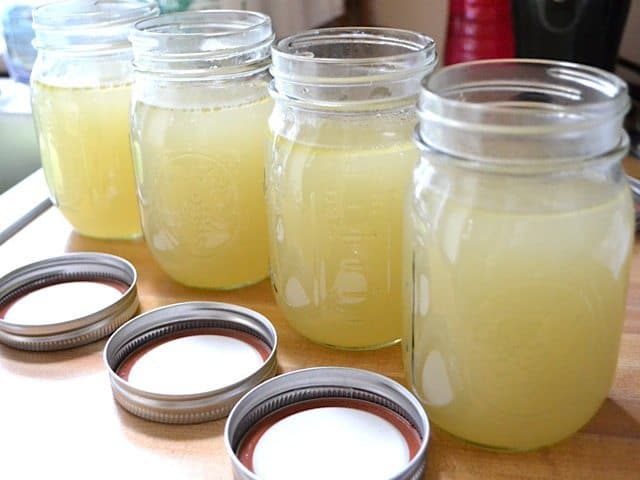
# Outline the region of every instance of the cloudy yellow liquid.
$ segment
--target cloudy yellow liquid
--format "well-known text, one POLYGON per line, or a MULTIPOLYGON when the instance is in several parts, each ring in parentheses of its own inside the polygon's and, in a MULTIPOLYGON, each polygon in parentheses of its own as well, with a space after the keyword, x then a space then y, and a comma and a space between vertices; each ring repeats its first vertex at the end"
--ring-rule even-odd
POLYGON ((507 182, 491 187, 506 198, 519 199, 521 210, 514 212, 506 201, 501 209, 483 206, 428 192, 419 207, 413 258, 414 277, 413 302, 414 321, 405 340, 409 356, 408 376, 434 423, 466 440, 491 447, 518 450, 532 449, 554 443, 574 433, 592 417, 608 394, 615 370, 624 315, 633 227, 631 200, 627 191, 606 192, 585 184, 565 185, 563 199, 550 196, 542 187, 529 189, 507 182), (545 202, 568 207, 550 212, 539 206, 545 202))
POLYGON ((295 142, 279 134, 273 138, 271 163, 267 168, 267 197, 271 251, 271 276, 278 303, 289 323, 301 334, 318 343, 341 348, 354 349, 375 348, 393 343, 402 336, 401 291, 401 263, 402 211, 405 188, 418 153, 410 140, 410 132, 415 120, 409 115, 405 118, 381 118, 376 125, 332 121, 311 127, 295 142))
POLYGON ((96 238, 121 239, 136 237, 142 235, 136 198, 129 132, 130 84, 94 88, 70 88, 46 85, 35 81, 32 86, 33 110, 38 132, 43 167, 53 199, 65 217, 79 233, 96 238))
POLYGON ((268 276, 268 248, 264 194, 264 162, 268 114, 272 105, 270 99, 264 98, 258 101, 227 108, 169 108, 138 102, 135 107, 133 134, 133 146, 145 239, 153 255, 163 269, 178 282, 200 288, 227 289, 255 283, 268 276))

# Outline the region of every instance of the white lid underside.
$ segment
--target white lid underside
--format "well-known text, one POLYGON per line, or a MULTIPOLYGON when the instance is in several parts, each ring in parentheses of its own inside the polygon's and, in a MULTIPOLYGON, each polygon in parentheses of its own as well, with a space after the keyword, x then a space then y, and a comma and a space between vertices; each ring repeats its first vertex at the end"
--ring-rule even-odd
POLYGON ((75 281, 55 284, 30 292, 16 300, 8 309, 3 320, 14 325, 34 326, 51 325, 67 322, 87 316, 99 311, 117 302, 123 296, 122 292, 115 287, 106 283, 87 281, 75 281))
POLYGON ((260 353, 251 345, 241 340, 223 335, 198 334, 175 339, 159 344, 143 354, 136 360, 128 374, 128 383, 134 387, 147 392, 171 395, 187 395, 208 392, 228 386, 244 379, 259 369, 264 364, 260 353))
POLYGON ((258 442, 253 454, 253 470, 261 480, 330 479, 334 480, 360 478, 371 480, 391 478, 406 467, 410 460, 409 446, 402 433, 388 421, 379 416, 357 408, 337 407, 320 407, 296 413, 277 422, 266 431, 258 442))

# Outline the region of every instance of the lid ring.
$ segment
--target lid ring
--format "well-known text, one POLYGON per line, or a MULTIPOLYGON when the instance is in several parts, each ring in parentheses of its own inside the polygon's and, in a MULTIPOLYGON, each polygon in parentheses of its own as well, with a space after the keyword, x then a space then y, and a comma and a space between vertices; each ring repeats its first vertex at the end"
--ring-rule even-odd
POLYGON ((117 330, 108 341, 104 351, 104 361, 107 366, 115 399, 124 409, 137 416, 156 422, 177 424, 198 423, 217 419, 225 416, 242 395, 266 379, 272 377, 277 372, 277 337, 276 330, 266 317, 252 310, 235 305, 216 302, 186 302, 158 308, 140 315, 117 330), (147 345, 176 334, 192 331, 199 333, 206 329, 225 330, 232 332, 248 334, 263 343, 268 352, 258 368, 239 380, 212 390, 193 393, 159 393, 138 388, 120 375, 119 371, 124 362, 147 345))
POLYGON ((359 369, 339 367, 316 367, 287 373, 267 381, 247 393, 236 405, 231 412, 225 426, 225 445, 232 462, 235 477, 242 480, 256 480, 260 478, 246 466, 240 456, 243 443, 257 424, 268 419, 274 413, 285 411, 289 408, 316 400, 342 399, 368 402, 384 408, 404 419, 421 439, 415 453, 404 467, 391 477, 400 480, 412 480, 422 478, 425 467, 426 453, 430 431, 429 422, 425 412, 418 400, 405 388, 391 379, 376 373, 359 369))
POLYGON ((117 256, 101 253, 70 253, 61 256, 47 259, 24 266, 13 271, 0 278, 0 313, 5 309, 11 308, 12 303, 30 293, 54 285, 81 281, 92 282, 111 282, 121 285, 122 289, 117 299, 105 307, 85 315, 59 322, 34 324, 13 322, 0 318, 0 342, 19 349, 34 351, 47 351, 71 348, 93 342, 110 334, 135 314, 139 305, 137 294, 137 272, 131 263, 117 256))

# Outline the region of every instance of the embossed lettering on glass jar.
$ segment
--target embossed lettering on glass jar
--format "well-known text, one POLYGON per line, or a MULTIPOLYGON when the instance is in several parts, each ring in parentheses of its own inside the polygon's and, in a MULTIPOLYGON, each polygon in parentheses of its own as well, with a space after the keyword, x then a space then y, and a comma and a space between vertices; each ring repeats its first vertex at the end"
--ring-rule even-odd
POLYGON ((269 77, 270 51, 273 35, 269 17, 260 13, 225 10, 211 10, 166 15, 137 24, 131 36, 135 58, 134 104, 132 122, 132 145, 144 234, 151 252, 162 268, 174 279, 189 286, 217 289, 230 289, 258 282, 268 275, 268 251, 263 181, 267 120, 272 103, 267 91, 269 77))
POLYGON ((303 335, 316 342, 339 348, 366 349, 381 347, 398 341, 401 335, 401 217, 405 188, 418 153, 411 141, 411 133, 416 122, 415 106, 420 80, 434 68, 436 61, 434 42, 426 36, 405 30, 351 27, 308 31, 279 41, 273 48, 273 80, 271 92, 276 101, 270 124, 272 138, 266 173, 272 280, 278 302, 290 324, 303 335))
POLYGON ((88 236, 102 238, 133 238, 141 235, 129 138, 129 112, 132 76, 132 57, 131 46, 127 38, 131 27, 136 21, 158 15, 159 9, 151 0, 97 0, 90 2, 70 0, 40 6, 34 12, 35 45, 39 53, 31 75, 33 114, 38 134, 43 167, 53 201, 77 232, 88 236))
POLYGON ((435 424, 464 439, 493 448, 527 450, 554 443, 574 433, 590 419, 607 396, 615 370, 624 315, 634 224, 632 202, 620 164, 629 144, 620 124, 630 104, 624 82, 608 72, 575 64, 530 60, 502 60, 463 64, 443 69, 425 82, 419 105, 420 124, 415 136, 423 157, 413 173, 413 192, 408 206, 406 259, 408 295, 404 348, 407 377, 435 424))

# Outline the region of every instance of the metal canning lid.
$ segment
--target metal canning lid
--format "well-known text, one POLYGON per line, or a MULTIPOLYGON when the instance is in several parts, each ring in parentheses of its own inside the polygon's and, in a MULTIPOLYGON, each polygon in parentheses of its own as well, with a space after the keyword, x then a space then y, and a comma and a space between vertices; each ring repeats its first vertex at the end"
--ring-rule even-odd
POLYGON ((0 278, 0 342, 15 348, 34 351, 46 351, 70 348, 86 344, 107 336, 136 313, 139 304, 136 290, 137 273, 132 264, 119 257, 101 253, 72 253, 47 259, 21 267, 0 278))
POLYGON ((266 317, 250 309, 235 305, 215 302, 186 302, 158 308, 140 315, 117 330, 108 341, 103 355, 108 369, 114 398, 124 409, 137 416, 156 422, 185 424, 205 422, 226 416, 236 402, 248 391, 266 379, 275 375, 277 368, 277 335, 275 329, 266 317))
POLYGON ((340 479, 369 478, 415 480, 423 478, 430 427, 426 414, 418 401, 409 391, 393 380, 372 372, 350 368, 320 367, 291 372, 272 379, 255 388, 241 399, 230 413, 225 428, 225 445, 232 462, 235 478, 243 480, 285 480, 301 478, 325 478, 340 479))

